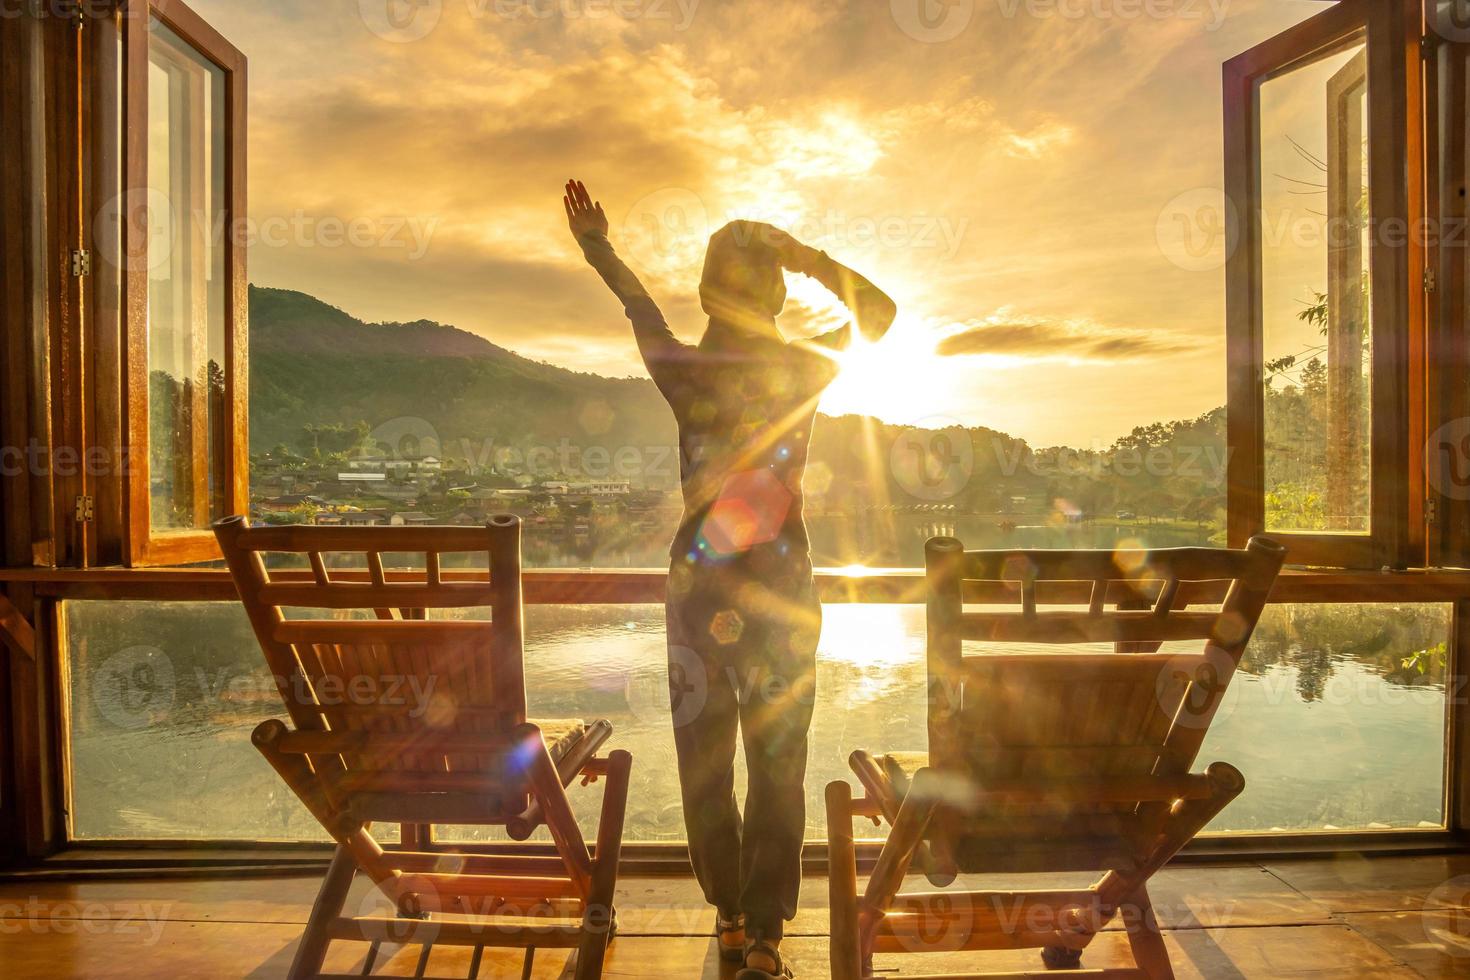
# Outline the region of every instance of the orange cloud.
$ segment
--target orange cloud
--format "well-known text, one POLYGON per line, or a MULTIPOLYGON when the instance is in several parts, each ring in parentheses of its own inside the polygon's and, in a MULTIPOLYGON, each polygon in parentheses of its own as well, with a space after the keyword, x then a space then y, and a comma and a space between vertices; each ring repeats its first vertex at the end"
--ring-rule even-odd
POLYGON ((1011 355, 1037 359, 1072 359, 1112 361, 1160 357, 1196 350, 1199 344, 1157 334, 1106 327, 1093 323, 1039 319, 1001 319, 981 324, 944 338, 937 346, 937 354, 948 356, 983 354, 1011 355))

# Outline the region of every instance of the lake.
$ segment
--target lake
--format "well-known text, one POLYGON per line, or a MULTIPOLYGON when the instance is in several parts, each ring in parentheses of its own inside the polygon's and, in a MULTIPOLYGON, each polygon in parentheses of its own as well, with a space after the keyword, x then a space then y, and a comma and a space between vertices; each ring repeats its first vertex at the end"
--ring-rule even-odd
MULTIPOLYGON (((1063 521, 1056 514, 964 515, 885 510, 857 515, 808 515, 806 519, 815 567, 922 567, 925 541, 934 536, 956 536, 970 549, 1023 548, 1090 548, 1171 547, 1218 544, 1216 527, 1189 523, 1103 520, 1088 522, 1063 521)), ((669 516, 651 525, 630 525, 617 517, 595 517, 584 532, 569 531, 556 524, 536 524, 533 518, 524 524, 523 547, 527 567, 654 568, 668 565, 668 544, 676 530, 677 520, 669 516)))
MULTIPOLYGON (((249 744, 249 732, 261 719, 282 715, 242 609, 233 604, 92 602, 66 603, 71 662, 74 833, 79 838, 157 838, 323 839, 323 833, 249 744)), ((1219 832, 1438 826, 1442 821, 1445 691, 1433 670, 1423 675, 1401 670, 1400 661, 1428 638, 1448 636, 1448 608, 1442 605, 1271 606, 1200 755, 1200 767, 1218 758, 1242 770, 1248 787, 1210 828, 1219 832)), ((666 686, 662 608, 639 606, 529 607, 526 612, 528 688, 533 717, 607 717, 616 729, 610 747, 626 748, 635 756, 627 824, 628 840, 673 841, 683 838, 666 686)), ((807 824, 810 838, 825 837, 822 791, 827 781, 850 777, 845 758, 856 747, 879 752, 925 748, 923 610, 915 606, 828 605, 819 652, 818 697, 810 749, 807 824)), ((600 785, 574 792, 573 804, 590 834, 600 803, 600 785)))

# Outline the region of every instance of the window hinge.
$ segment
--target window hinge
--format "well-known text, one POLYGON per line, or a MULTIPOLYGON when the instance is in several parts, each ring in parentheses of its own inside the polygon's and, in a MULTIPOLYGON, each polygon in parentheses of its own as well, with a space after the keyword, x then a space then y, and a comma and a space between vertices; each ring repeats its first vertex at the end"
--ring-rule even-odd
POLYGON ((1425 502, 1425 521, 1426 525, 1433 525, 1437 524, 1438 514, 1438 501, 1434 498, 1427 498, 1425 502))
POLYGON ((92 274, 92 256, 90 250, 76 249, 71 254, 73 276, 79 278, 92 274))
POLYGON ((94 498, 89 495, 78 495, 75 499, 75 522, 80 523, 89 523, 93 521, 94 513, 94 498))

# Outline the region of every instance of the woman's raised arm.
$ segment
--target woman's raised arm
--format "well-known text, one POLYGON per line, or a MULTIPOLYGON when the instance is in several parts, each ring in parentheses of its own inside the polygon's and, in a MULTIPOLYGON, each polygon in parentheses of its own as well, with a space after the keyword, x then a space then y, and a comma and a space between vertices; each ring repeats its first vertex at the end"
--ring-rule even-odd
POLYGON ((880 341, 892 324, 898 311, 895 302, 864 276, 834 260, 824 252, 804 244, 781 232, 783 240, 777 246, 783 267, 815 279, 840 299, 853 314, 858 328, 864 338, 871 342, 880 341))
POLYGON ((633 328, 642 358, 656 384, 664 390, 672 368, 685 358, 687 347, 674 336, 659 309, 636 276, 617 255, 608 237, 609 223, 601 204, 592 200, 582 181, 571 180, 565 185, 564 202, 569 227, 582 249, 584 256, 622 303, 633 328))

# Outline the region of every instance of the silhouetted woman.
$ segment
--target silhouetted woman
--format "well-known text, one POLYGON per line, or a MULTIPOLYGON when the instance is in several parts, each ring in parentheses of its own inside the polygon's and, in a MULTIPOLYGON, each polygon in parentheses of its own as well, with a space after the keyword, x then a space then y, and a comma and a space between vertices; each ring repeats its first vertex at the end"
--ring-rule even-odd
POLYGON ((650 296, 609 244, 607 216, 579 181, 564 188, 567 219, 588 260, 623 304, 648 372, 676 415, 685 511, 672 546, 666 610, 670 683, 682 800, 693 867, 707 900, 715 906, 722 956, 745 961, 740 980, 791 975, 778 952, 784 925, 796 912, 805 824, 804 778, 815 689, 815 656, 821 623, 803 517, 802 480, 818 399, 838 370, 831 352, 848 346, 851 325, 811 339, 785 342, 774 320, 786 301, 784 270, 816 278, 846 304, 865 337, 875 341, 887 331, 897 311, 892 301, 864 278, 769 225, 738 221, 721 228, 709 241, 699 293, 709 323, 698 346, 678 341, 650 296), (744 825, 733 792, 737 731, 743 736, 748 775, 744 825))

